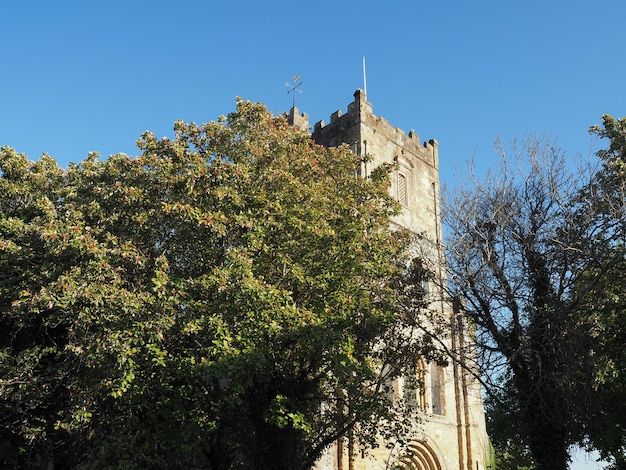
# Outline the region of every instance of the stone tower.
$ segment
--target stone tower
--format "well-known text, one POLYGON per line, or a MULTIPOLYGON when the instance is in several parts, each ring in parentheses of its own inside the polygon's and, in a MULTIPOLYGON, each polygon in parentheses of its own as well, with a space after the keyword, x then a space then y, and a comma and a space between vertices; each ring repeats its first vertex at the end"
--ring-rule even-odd
MULTIPOLYGON (((462 351, 472 343, 459 308, 439 290, 444 278, 441 230, 438 151, 438 143, 434 139, 422 144, 414 130, 406 134, 375 114, 362 89, 357 89, 345 115, 338 111, 332 114, 328 125, 321 121, 315 124, 311 138, 319 144, 330 147, 348 144, 357 155, 370 157, 360 168, 361 177, 367 177, 372 169, 384 163, 395 163, 390 189, 391 195, 399 201, 403 209, 393 223, 425 236, 431 248, 426 255, 434 277, 427 290, 430 307, 450 324, 450 335, 446 340, 451 351, 462 351)), ((421 365, 421 379, 426 386, 414 399, 420 418, 407 440, 410 444, 403 449, 383 445, 369 454, 361 453, 346 442, 336 442, 316 465, 316 470, 388 470, 400 468, 410 470, 486 470, 491 448, 486 433, 480 385, 466 370, 462 354, 458 354, 462 361, 451 361, 445 368, 433 363, 421 365), (348 449, 353 449, 350 456, 348 449)), ((302 128, 308 128, 308 116, 293 108, 288 116, 289 123, 302 128)), ((401 378, 392 385, 396 394, 407 393, 401 378)))

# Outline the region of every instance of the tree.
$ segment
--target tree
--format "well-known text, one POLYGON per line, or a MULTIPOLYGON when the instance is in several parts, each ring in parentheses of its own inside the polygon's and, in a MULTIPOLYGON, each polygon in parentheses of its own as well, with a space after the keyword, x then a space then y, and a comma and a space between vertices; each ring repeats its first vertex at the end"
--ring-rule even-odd
POLYGON ((591 133, 609 140, 608 148, 599 150, 597 154, 602 165, 581 196, 581 210, 591 222, 586 225, 597 251, 615 262, 612 267, 588 295, 584 313, 594 320, 596 327, 593 332, 596 341, 592 352, 593 362, 588 379, 592 400, 581 412, 587 424, 588 445, 599 450, 603 458, 612 462, 612 469, 626 469, 626 410, 623 399, 626 389, 626 356, 624 348, 626 341, 626 317, 624 292, 626 292, 626 248, 624 244, 626 232, 626 118, 618 120, 605 114, 602 126, 592 126, 591 133))
POLYGON ((418 356, 431 357, 432 347, 416 333, 421 302, 406 297, 415 294, 411 270, 406 270, 409 235, 389 229, 389 219, 399 208, 387 193, 387 169, 381 168, 368 180, 355 177, 356 157, 347 148, 325 149, 312 143, 307 133, 287 125, 285 118, 271 116, 261 105, 238 101, 236 112, 205 125, 175 123, 176 139, 157 139, 148 132, 137 143, 143 155, 135 158, 117 154, 102 162, 95 154, 63 171, 48 156, 35 163, 5 147, 0 158, 0 271, 6 274, 0 281, 0 394, 4 413, 0 425, 2 461, 7 467, 118 468, 187 468, 194 465, 215 469, 244 468, 309 469, 327 445, 348 433, 364 444, 373 445, 380 432, 400 435, 404 423, 388 405, 385 385, 393 376, 413 375, 418 356))
POLYGON ((67 392, 73 364, 66 360, 67 329, 62 316, 53 317, 51 308, 33 308, 28 311, 15 308, 19 302, 29 302, 36 289, 59 277, 65 268, 63 260, 45 248, 44 226, 56 217, 53 201, 61 197, 64 175, 51 158, 45 154, 37 164, 30 163, 22 156, 6 148, 2 152, 0 190, 0 273, 0 363, 0 440, 0 462, 6 468, 23 468, 25 460, 44 469, 54 453, 58 464, 62 463, 68 448, 55 430, 55 421, 65 418, 64 413, 73 406, 68 402, 67 392), (37 452, 30 454, 30 449, 37 447, 37 452))
POLYGON ((590 293, 600 285, 615 265, 616 257, 606 250, 606 246, 593 243, 593 235, 588 229, 593 220, 592 214, 581 209, 580 195, 590 180, 588 170, 569 170, 563 153, 549 140, 528 138, 520 145, 513 143, 511 158, 507 149, 498 142, 496 148, 502 160, 502 168, 481 180, 472 176, 447 199, 445 219, 449 232, 448 257, 452 287, 464 299, 467 314, 476 325, 482 370, 491 390, 492 404, 499 413, 510 413, 523 444, 528 446, 539 470, 567 469, 569 445, 582 440, 584 425, 575 408, 588 401, 583 370, 591 361, 590 351, 594 349, 594 318, 583 313, 590 293))
POLYGON ((493 470, 535 470, 534 461, 527 440, 522 434, 519 424, 522 420, 519 406, 520 402, 515 397, 515 393, 511 390, 510 381, 503 380, 504 385, 498 388, 491 388, 485 398, 485 413, 487 421, 487 428, 494 451, 494 460, 493 467, 487 467, 493 470))

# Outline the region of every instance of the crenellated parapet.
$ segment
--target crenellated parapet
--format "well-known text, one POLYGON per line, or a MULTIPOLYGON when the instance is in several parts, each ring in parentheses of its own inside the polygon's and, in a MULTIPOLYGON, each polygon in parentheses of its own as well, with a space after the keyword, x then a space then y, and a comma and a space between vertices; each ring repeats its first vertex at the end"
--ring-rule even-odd
POLYGON ((295 127, 308 131, 309 127, 309 116, 305 113, 300 113, 297 107, 294 106, 286 116, 289 124, 295 127))
POLYGON ((335 111, 330 117, 330 122, 326 123, 322 120, 317 122, 314 126, 312 136, 313 140, 323 145, 330 146, 337 146, 343 143, 349 143, 356 146, 355 151, 360 154, 367 153, 367 144, 368 138, 378 140, 376 148, 380 149, 386 147, 386 142, 398 147, 437 168, 438 164, 438 142, 434 139, 421 143, 418 135, 413 129, 407 134, 402 130, 392 125, 385 119, 374 114, 372 106, 366 99, 365 93, 361 90, 357 90, 354 94, 354 101, 348 105, 347 113, 343 114, 341 110, 335 111))

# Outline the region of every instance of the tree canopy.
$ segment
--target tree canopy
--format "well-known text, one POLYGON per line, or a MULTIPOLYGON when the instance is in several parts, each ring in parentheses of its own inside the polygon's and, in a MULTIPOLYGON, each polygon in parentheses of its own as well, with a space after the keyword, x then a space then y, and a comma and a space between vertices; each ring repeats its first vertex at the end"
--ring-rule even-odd
POLYGON ((415 293, 407 269, 407 234, 389 229, 389 218, 400 209, 387 193, 387 169, 378 169, 369 180, 355 177, 357 158, 348 148, 326 149, 312 143, 309 135, 266 111, 262 105, 238 100, 236 111, 209 124, 177 123, 173 140, 146 133, 137 141, 141 156, 114 155, 103 161, 96 154, 63 170, 46 154, 37 163, 7 147, 0 155, 0 461, 6 468, 187 468, 195 465, 213 469, 243 468, 308 469, 328 444, 349 432, 364 443, 373 444, 377 432, 399 433, 403 424, 388 405, 385 385, 391 377, 412 373, 419 355, 428 356, 431 346, 414 331, 420 310, 419 301, 402 298, 415 293))
POLYGON ((597 251, 610 263, 609 268, 590 292, 584 307, 585 316, 593 320, 595 327, 591 332, 595 340, 591 356, 588 381, 592 399, 581 413, 587 426, 587 445, 599 450, 602 457, 611 462, 611 469, 626 469, 626 405, 623 399, 626 393, 626 298, 626 140, 626 118, 618 119, 605 115, 601 126, 592 126, 590 131, 601 138, 608 139, 608 147, 596 152, 602 166, 581 196, 582 206, 585 212, 592 215, 592 222, 587 227, 597 251))
MULTIPOLYGON (((604 343, 612 351, 615 346, 599 340, 609 318, 605 313, 591 314, 588 301, 595 296, 594 304, 616 309, 616 303, 610 301, 618 290, 613 282, 623 260, 620 238, 623 234, 623 201, 614 194, 613 164, 603 166, 595 173, 589 168, 575 168, 553 141, 531 137, 508 148, 498 142, 496 148, 502 160, 502 167, 480 180, 472 176, 453 191, 447 202, 446 222, 449 229, 448 249, 450 277, 453 288, 464 300, 468 316, 476 323, 481 364, 490 394, 488 404, 490 426, 500 431, 495 443, 511 455, 531 456, 538 469, 567 469, 570 445, 586 441, 591 405, 597 399, 598 347, 604 343)), ((604 162, 611 158, 601 153, 604 162)))

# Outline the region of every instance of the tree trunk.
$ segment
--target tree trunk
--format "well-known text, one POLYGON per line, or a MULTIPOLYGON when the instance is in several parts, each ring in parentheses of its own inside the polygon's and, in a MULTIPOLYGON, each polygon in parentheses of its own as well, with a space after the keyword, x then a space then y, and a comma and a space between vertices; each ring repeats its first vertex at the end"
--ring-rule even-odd
POLYGON ((527 417, 530 432, 529 441, 530 448, 537 464, 537 470, 567 470, 568 466, 568 453, 567 436, 565 430, 546 419, 542 410, 528 409, 527 417))

